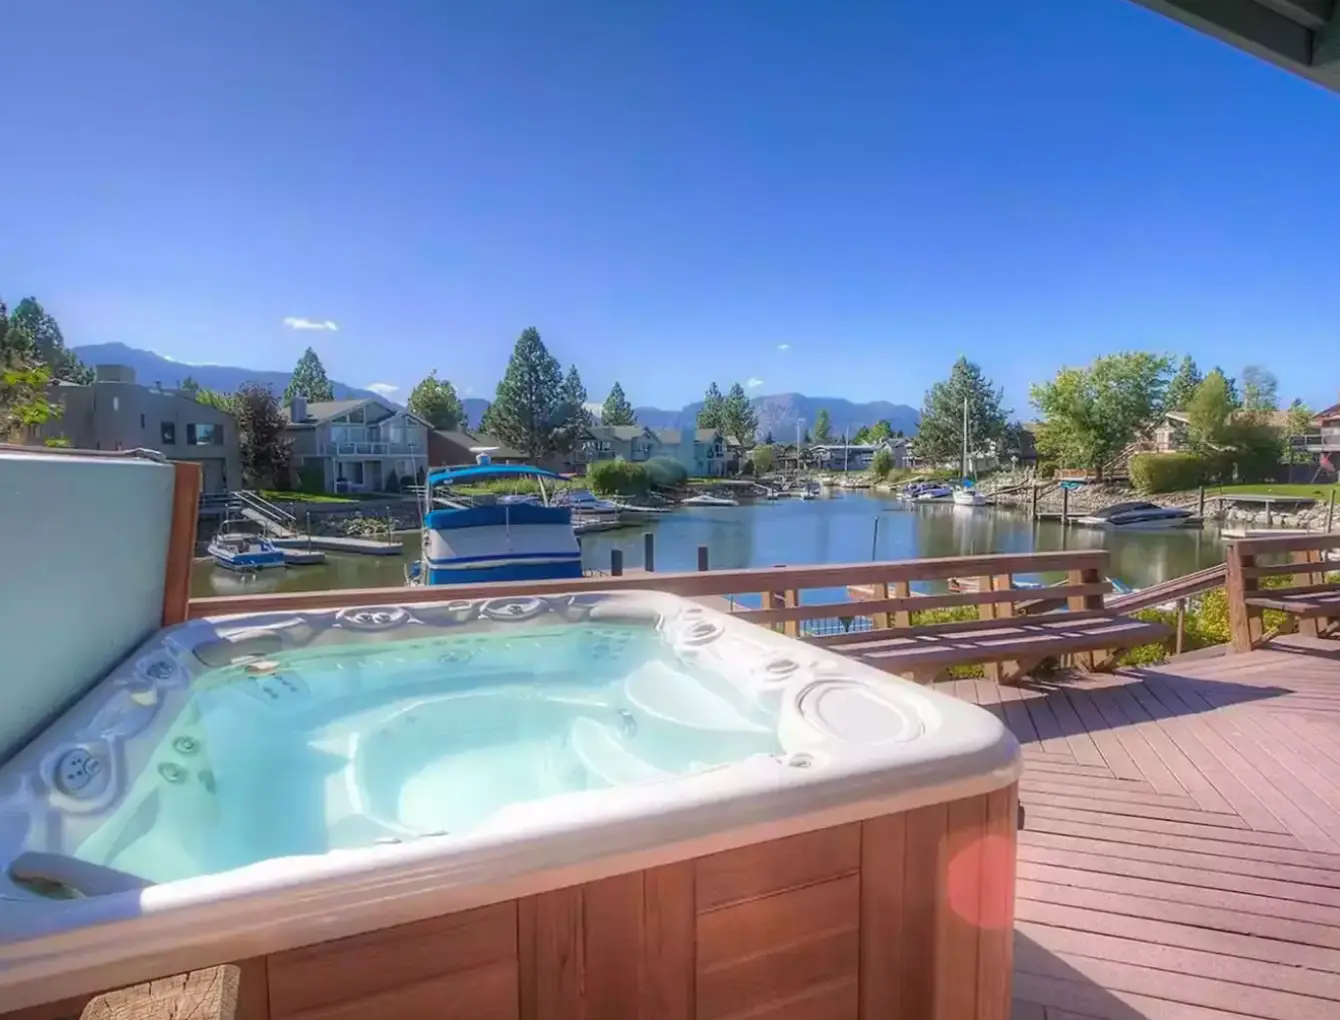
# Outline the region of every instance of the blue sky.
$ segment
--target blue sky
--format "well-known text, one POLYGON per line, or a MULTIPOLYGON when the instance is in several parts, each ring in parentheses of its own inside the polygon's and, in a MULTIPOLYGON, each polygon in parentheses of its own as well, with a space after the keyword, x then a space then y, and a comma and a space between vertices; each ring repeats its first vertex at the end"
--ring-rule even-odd
POLYGON ((1340 212, 1326 181, 1340 158, 1340 98, 1122 0, 960 0, 956 3, 790 0, 285 1, 6 0, 0 117, 8 142, 0 170, 0 294, 10 302, 34 292, 59 319, 71 344, 118 340, 180 359, 285 369, 312 343, 336 379, 408 388, 432 367, 473 395, 490 396, 517 333, 534 324, 563 363, 576 361, 595 400, 618 378, 634 403, 674 406, 699 398, 708 381, 751 381, 757 394, 789 391, 914 403, 961 353, 980 362, 1025 413, 1028 383, 1098 354, 1133 347, 1183 353, 1234 370, 1258 360, 1279 374, 1282 395, 1324 405, 1336 399, 1336 325, 1328 297, 1340 212), (294 330, 284 320, 336 326, 294 330))

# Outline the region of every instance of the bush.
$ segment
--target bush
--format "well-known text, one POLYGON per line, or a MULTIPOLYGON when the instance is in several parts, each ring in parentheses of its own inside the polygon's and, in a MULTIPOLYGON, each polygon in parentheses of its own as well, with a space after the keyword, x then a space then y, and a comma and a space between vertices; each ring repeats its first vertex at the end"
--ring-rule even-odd
POLYGON ((666 457, 653 457, 643 465, 650 485, 659 489, 668 489, 683 486, 688 478, 688 473, 685 467, 676 460, 666 457))
POLYGON ((400 477, 400 488, 402 492, 408 490, 416 484, 414 475, 406 474, 400 477))
POLYGON ((871 469, 876 479, 883 480, 887 478, 893 470, 893 459, 892 454, 887 448, 881 448, 874 454, 871 464, 871 469))
POLYGON ((1189 453, 1168 453, 1164 454, 1139 454, 1130 459, 1129 472, 1132 484, 1142 493, 1160 493, 1191 489, 1210 482, 1214 473, 1212 465, 1202 456, 1189 453))
POLYGON ((323 466, 319 463, 304 463, 297 472, 298 479, 297 486, 297 491, 308 494, 320 494, 324 492, 325 486, 325 479, 323 466))
POLYGON ((650 484, 647 470, 642 464, 629 462, 621 459, 594 462, 588 467, 587 478, 593 492, 600 494, 612 494, 630 496, 645 494, 650 484))
POLYGON ((384 491, 391 494, 400 493, 400 481, 398 476, 393 472, 386 477, 384 484, 384 491))

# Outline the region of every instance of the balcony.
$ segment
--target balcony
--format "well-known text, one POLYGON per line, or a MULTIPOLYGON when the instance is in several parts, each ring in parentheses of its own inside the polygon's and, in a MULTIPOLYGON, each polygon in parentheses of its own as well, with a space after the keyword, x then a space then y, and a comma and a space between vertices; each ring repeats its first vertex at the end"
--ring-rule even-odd
POLYGON ((1301 436, 1294 437, 1292 445, 1296 447, 1300 446, 1309 452, 1335 452, 1340 451, 1340 427, 1326 427, 1318 431, 1301 436))
POLYGON ((426 451, 418 444, 409 444, 374 441, 371 442, 335 443, 325 447, 322 453, 339 458, 352 457, 356 458, 379 457, 423 457, 426 451))

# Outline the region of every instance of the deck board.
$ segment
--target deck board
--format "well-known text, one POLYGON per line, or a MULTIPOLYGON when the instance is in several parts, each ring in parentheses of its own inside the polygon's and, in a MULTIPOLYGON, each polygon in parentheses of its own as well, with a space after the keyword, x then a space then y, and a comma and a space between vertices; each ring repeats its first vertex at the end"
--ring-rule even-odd
POLYGON ((945 684, 943 690, 996 712, 1023 743, 1025 766, 1019 794, 1028 818, 1019 840, 1013 1020, 1311 1020, 1340 1014, 1340 642, 1288 635, 1251 654, 1177 661, 1166 666, 1091 677, 1057 675, 1004 689, 983 681, 945 684))

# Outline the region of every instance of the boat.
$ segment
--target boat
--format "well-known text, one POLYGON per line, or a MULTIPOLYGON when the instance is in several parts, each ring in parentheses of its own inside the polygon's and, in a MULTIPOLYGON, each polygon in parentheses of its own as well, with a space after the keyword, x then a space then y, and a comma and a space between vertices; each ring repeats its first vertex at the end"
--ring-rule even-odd
POLYGON ((634 504, 616 500, 613 504, 618 508, 620 520, 632 523, 638 523, 653 520, 671 512, 674 508, 670 506, 639 504, 634 504))
POLYGON ((407 566, 406 583, 429 586, 509 581, 581 578, 581 550, 575 532, 571 507, 551 504, 544 483, 561 481, 561 475, 532 466, 493 464, 483 454, 475 465, 437 470, 428 475, 424 487, 422 538, 423 558, 407 566), (534 499, 513 501, 489 495, 466 497, 454 495, 453 486, 510 479, 536 480, 541 491, 534 499), (445 490, 447 497, 434 495, 445 490))
POLYGON ((217 566, 234 572, 249 573, 286 566, 283 551, 262 535, 248 533, 243 531, 229 531, 226 524, 208 545, 207 550, 217 566))
POLYGON ((919 488, 912 498, 918 502, 926 502, 943 501, 952 498, 953 491, 949 486, 941 484, 928 484, 919 488))
POLYGON ((587 489, 577 489, 558 494, 552 502, 557 506, 565 506, 586 517, 606 516, 617 517, 620 511, 618 504, 612 501, 600 499, 587 489))
POLYGON ((680 501, 680 506, 723 507, 730 507, 739 506, 738 500, 728 497, 716 496, 708 494, 701 494, 680 501))
POLYGON ((1093 527, 1147 529, 1199 526, 1202 522, 1201 518, 1187 510, 1174 507, 1165 507, 1145 501, 1129 501, 1115 504, 1074 519, 1076 523, 1093 527))
POLYGON ((963 486, 954 489, 952 493, 952 501, 957 506, 977 507, 986 505, 986 498, 969 483, 965 483, 963 486))

